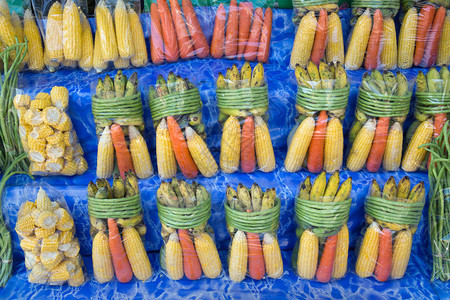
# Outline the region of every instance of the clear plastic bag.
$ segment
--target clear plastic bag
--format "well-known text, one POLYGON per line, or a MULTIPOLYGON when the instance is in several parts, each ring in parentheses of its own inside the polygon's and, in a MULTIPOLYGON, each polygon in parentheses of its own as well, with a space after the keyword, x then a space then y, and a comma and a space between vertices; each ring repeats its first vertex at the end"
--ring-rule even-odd
POLYGON ((213 279, 219 277, 222 273, 222 266, 217 249, 215 244, 214 233, 213 229, 208 225, 208 220, 211 215, 211 197, 204 187, 194 182, 191 185, 184 181, 173 178, 171 183, 163 181, 157 192, 157 201, 158 213, 161 223, 161 234, 164 244, 160 252, 160 262, 168 277, 174 280, 180 280, 185 276, 190 280, 197 280, 203 276, 213 279))
POLYGON ((294 8, 293 11, 292 22, 293 20, 294 25, 298 26, 302 18, 306 15, 312 10, 317 16, 323 8, 327 13, 337 13, 339 9, 338 1, 334 0, 293 0, 292 3, 294 8))
POLYGON ((220 160, 220 166, 223 172, 228 173, 233 173, 237 171, 240 163, 242 172, 247 173, 253 172, 257 166, 262 172, 272 172, 276 166, 273 148, 267 123, 268 119, 268 86, 264 74, 264 67, 260 62, 252 69, 249 62, 245 62, 240 71, 234 63, 232 68, 227 70, 226 75, 219 73, 217 80, 216 87, 217 101, 220 113, 219 120, 223 125, 220 160))
POLYGON ((390 177, 382 190, 374 178, 370 193, 366 199, 365 208, 367 226, 363 234, 363 239, 360 245, 358 256, 356 263, 356 274, 363 278, 373 276, 379 281, 385 281, 389 279, 398 279, 403 278, 409 261, 414 234, 417 229, 425 202, 425 185, 422 181, 411 189, 411 184, 409 179, 406 175, 397 185, 394 178, 390 177))
POLYGON ((156 84, 150 87, 149 94, 149 104, 156 133, 156 147, 158 170, 160 178, 165 179, 171 178, 175 176, 177 172, 177 163, 180 168, 184 176, 191 179, 196 177, 199 171, 204 177, 212 177, 218 172, 218 166, 206 143, 206 139, 205 126, 202 121, 202 103, 198 88, 186 78, 184 79, 180 76, 170 72, 166 80, 162 75, 159 75, 156 84))
POLYGON ((280 248, 277 237, 277 230, 279 226, 279 217, 281 201, 276 195, 275 188, 269 189, 264 193, 255 182, 250 189, 241 184, 238 185, 237 191, 228 186, 226 191, 225 214, 227 225, 227 229, 231 237, 231 242, 228 255, 228 268, 230 279, 235 282, 241 282, 248 275, 255 280, 260 280, 266 276, 272 278, 280 278, 283 274, 283 265, 280 248))
POLYGON ((136 175, 132 172, 127 172, 124 180, 117 174, 114 178, 112 188, 106 179, 97 179, 96 184, 90 182, 87 189, 88 199, 88 207, 91 229, 91 236, 93 240, 92 251, 93 269, 95 278, 100 284, 112 281, 115 275, 120 282, 125 283, 130 281, 134 275, 139 281, 146 281, 152 276, 153 271, 142 240, 147 230, 144 222, 138 183, 136 175))
POLYGON ((284 165, 287 172, 298 172, 305 163, 310 172, 317 173, 323 169, 329 174, 342 168, 344 141, 342 121, 345 115, 350 87, 345 69, 340 63, 326 65, 323 61, 318 67, 310 60, 306 69, 297 65, 295 73, 298 86, 296 102, 296 109, 299 115, 296 119, 296 125, 292 130, 288 139, 288 150, 284 165))
POLYGON ((296 221, 298 225, 296 232, 298 239, 294 248, 291 263, 297 274, 303 279, 311 280, 315 279, 323 283, 329 282, 330 280, 343 278, 347 272, 347 268, 349 241, 349 233, 347 225, 351 203, 352 180, 351 176, 340 185, 339 170, 327 180, 325 171, 321 173, 312 184, 309 175, 300 185, 295 204, 296 221))
POLYGON ((397 171, 400 167, 402 157, 403 139, 403 124, 409 112, 414 80, 408 82, 407 78, 401 73, 397 71, 396 75, 389 71, 380 72, 376 70, 370 74, 365 72, 359 89, 358 100, 355 114, 356 116, 349 134, 349 145, 350 150, 346 161, 346 165, 349 170, 356 172, 366 167, 370 172, 378 172, 382 164, 384 171, 397 171))
POLYGON ((18 213, 18 217, 15 229, 20 238, 20 246, 24 252, 26 269, 28 274, 28 282, 33 283, 55 285, 62 285, 67 283, 71 286, 79 286, 85 282, 85 276, 83 270, 83 261, 79 253, 80 247, 75 231, 74 221, 63 197, 60 193, 49 186, 44 189, 37 186, 30 186, 25 188, 25 200, 22 204, 18 213))
POLYGON ((70 176, 83 174, 88 168, 87 162, 83 156, 84 152, 79 142, 67 109, 69 102, 69 91, 64 87, 54 86, 50 92, 50 94, 42 92, 38 93, 33 101, 29 95, 21 93, 17 93, 13 100, 14 105, 17 110, 19 122, 19 134, 24 150, 28 153, 28 157, 31 162, 29 170, 31 174, 44 176, 53 175, 61 175, 70 176))

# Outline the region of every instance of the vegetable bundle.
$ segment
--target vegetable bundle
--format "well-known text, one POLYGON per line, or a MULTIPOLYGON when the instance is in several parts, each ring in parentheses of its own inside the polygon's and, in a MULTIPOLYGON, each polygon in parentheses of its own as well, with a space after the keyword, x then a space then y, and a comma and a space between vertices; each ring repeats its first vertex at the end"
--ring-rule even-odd
POLYGON ((229 8, 228 18, 224 5, 220 4, 217 10, 210 52, 212 57, 217 58, 225 57, 231 59, 244 59, 247 61, 256 61, 267 63, 269 58, 273 14, 270 7, 266 8, 264 13, 261 7, 253 9, 253 2, 241 2, 238 7, 236 0, 231 0, 229 8))
POLYGON ((269 189, 264 193, 255 182, 250 189, 241 184, 238 185, 237 191, 228 186, 226 191, 225 214, 227 224, 227 228, 232 240, 229 252, 229 275, 231 280, 235 282, 241 282, 245 278, 247 273, 253 280, 260 280, 266 275, 272 278, 278 278, 282 276, 283 272, 283 264, 279 244, 277 238, 276 232, 279 226, 280 199, 276 197, 276 193, 275 188, 269 189))
POLYGON ((356 111, 356 118, 349 133, 350 151, 346 163, 348 169, 355 172, 360 170, 365 166, 371 172, 376 172, 381 168, 381 164, 386 171, 395 171, 399 169, 401 163, 403 142, 403 124, 409 111, 411 96, 412 94, 406 77, 398 71, 396 75, 389 71, 380 72, 376 69, 370 74, 365 72, 360 86, 356 111))
POLYGON ((198 88, 193 85, 189 80, 170 72, 166 80, 162 75, 159 75, 155 86, 150 86, 149 93, 149 103, 156 133, 156 149, 158 169, 160 178, 165 179, 174 177, 177 172, 177 162, 185 178, 195 178, 199 172, 206 177, 212 177, 218 172, 218 166, 206 144, 206 138, 205 127, 202 121, 202 104, 198 88))
POLYGON ((293 0, 292 3, 294 8, 293 13, 292 19, 293 23, 297 26, 301 21, 302 17, 303 17, 312 11, 317 15, 322 9, 329 13, 337 13, 339 9, 338 2, 340 1, 334 0, 293 0))
POLYGON ((344 145, 343 130, 341 122, 345 115, 350 86, 347 80, 347 74, 339 61, 335 64, 331 63, 328 65, 324 62, 320 62, 319 68, 310 60, 306 69, 297 64, 295 71, 298 87, 296 103, 296 109, 299 115, 296 119, 297 125, 292 129, 288 143, 288 150, 284 165, 287 172, 296 172, 300 170, 305 161, 309 172, 317 173, 323 169, 329 173, 339 170, 342 166, 344 145))
POLYGON ((296 220, 298 224, 297 235, 298 239, 292 257, 292 264, 297 273, 301 278, 309 280, 315 278, 319 281, 324 283, 334 279, 339 279, 345 276, 347 269, 349 234, 347 226, 351 202, 352 178, 348 178, 339 186, 340 182, 339 171, 335 171, 327 182, 326 173, 322 172, 312 184, 309 175, 299 187, 299 191, 295 204, 296 220))
MULTIPOLYGON (((52 201, 44 190, 40 188, 35 201, 25 201, 20 208, 15 229, 20 238, 20 246, 24 252, 26 269, 29 270, 28 277, 28 282, 33 283, 55 285, 60 285, 67 283, 71 286, 79 286, 84 283, 85 279, 82 267, 83 263, 80 253, 80 246, 78 240, 75 235, 74 221, 65 203, 61 202, 63 200, 52 201)), ((61 195, 54 196, 60 199, 61 195)))
POLYGON ((416 119, 409 128, 406 137, 406 150, 403 157, 402 165, 402 169, 408 172, 414 172, 420 169, 426 169, 429 159, 427 151, 421 145, 428 143, 439 136, 445 123, 448 119, 450 115, 450 72, 446 66, 442 66, 439 73, 434 67, 429 70, 426 76, 420 71, 417 77, 416 98, 415 117, 416 119))
POLYGON ((257 165, 262 172, 271 172, 275 167, 275 160, 273 148, 267 124, 268 117, 267 113, 268 109, 268 88, 264 78, 264 69, 262 64, 258 63, 252 71, 250 64, 247 62, 241 67, 240 73, 235 63, 231 69, 227 69, 225 77, 219 72, 216 89, 217 101, 220 113, 219 120, 223 125, 220 159, 220 166, 224 173, 233 173, 238 170, 240 161, 242 171, 245 173, 252 173, 257 165))
POLYGON ((357 17, 364 14, 368 8, 372 14, 373 12, 378 9, 380 10, 383 16, 391 18, 395 17, 400 7, 400 0, 382 0, 378 1, 368 0, 353 0, 351 4, 353 16, 357 17))
POLYGON ((422 210, 425 203, 425 189, 424 182, 421 182, 411 189, 411 184, 409 179, 406 175, 397 185, 394 178, 390 176, 382 191, 375 179, 372 182, 370 194, 366 199, 365 208, 367 227, 360 247, 356 264, 356 274, 361 277, 364 278, 374 275, 377 280, 382 282, 390 279, 398 279, 404 276, 410 256, 413 237, 422 214, 422 210))
POLYGON ((103 80, 99 77, 96 89, 96 93, 92 98, 92 111, 96 125, 96 131, 99 136, 99 140, 97 162, 97 178, 108 178, 112 176, 115 161, 114 156, 114 152, 116 155, 117 163, 120 173, 123 178, 126 171, 134 170, 138 178, 147 178, 153 175, 153 169, 147 145, 141 133, 144 132, 143 110, 141 100, 141 94, 138 88, 138 82, 137 75, 135 72, 128 78, 119 70, 113 80, 108 74, 103 80), (129 149, 127 146, 126 136, 129 140, 129 149))
POLYGON ((214 240, 214 232, 207 222, 211 214, 211 196, 203 186, 195 182, 188 184, 187 182, 173 178, 171 182, 162 181, 157 193, 157 203, 158 213, 161 223, 161 235, 164 241, 164 245, 160 252, 160 262, 162 267, 167 273, 168 277, 174 280, 180 280, 185 276, 190 280, 196 280, 200 278, 202 273, 208 278, 216 278, 222 273, 222 266, 214 240))
POLYGON ((123 283, 129 282, 134 275, 140 281, 148 280, 152 276, 153 271, 143 243, 142 238, 145 234, 147 229, 144 222, 138 183, 136 175, 132 172, 126 172, 124 181, 120 175, 115 175, 112 188, 106 179, 97 179, 96 184, 90 182, 87 189, 88 199, 88 209, 91 227, 91 235, 93 239, 92 256, 94 276, 99 283, 105 283, 111 281, 115 274, 118 280, 123 283))

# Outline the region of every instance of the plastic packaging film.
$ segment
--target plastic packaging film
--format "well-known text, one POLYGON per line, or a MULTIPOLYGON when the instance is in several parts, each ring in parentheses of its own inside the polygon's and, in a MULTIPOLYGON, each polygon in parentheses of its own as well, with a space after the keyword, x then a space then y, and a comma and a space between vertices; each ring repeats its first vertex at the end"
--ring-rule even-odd
POLYGON ((318 15, 322 9, 329 13, 337 13, 339 9, 338 2, 340 1, 332 0, 293 0, 292 3, 294 8, 293 11, 292 21, 297 27, 301 21, 301 19, 311 11, 318 15))

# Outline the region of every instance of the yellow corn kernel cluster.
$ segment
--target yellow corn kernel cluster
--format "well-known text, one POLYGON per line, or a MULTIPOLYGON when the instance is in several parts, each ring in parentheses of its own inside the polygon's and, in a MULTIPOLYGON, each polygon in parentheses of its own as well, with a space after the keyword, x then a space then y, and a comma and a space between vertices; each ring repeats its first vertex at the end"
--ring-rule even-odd
POLYGON ((28 59, 27 63, 30 70, 35 71, 39 71, 43 70, 44 66, 44 55, 43 46, 40 33, 31 10, 27 9, 24 14, 24 35, 28 42, 28 59))
POLYGON ((142 26, 139 17, 135 11, 129 6, 128 10, 132 40, 134 53, 131 58, 131 62, 134 67, 142 67, 146 65, 148 61, 148 57, 145 39, 142 26))
POLYGON ((425 158, 427 151, 425 148, 418 148, 422 145, 430 142, 433 135, 434 128, 433 123, 431 119, 421 122, 416 130, 411 140, 408 145, 402 161, 402 169, 407 172, 413 172, 417 171, 420 166, 425 158))
POLYGON ((150 262, 141 239, 140 235, 134 227, 127 227, 122 232, 122 237, 126 253, 131 266, 133 272, 137 279, 144 281, 151 277, 153 272, 150 262))
POLYGON ((132 57, 134 53, 133 43, 132 38, 130 27, 130 21, 126 6, 123 0, 117 0, 114 12, 114 17, 115 27, 117 39, 117 46, 119 55, 122 59, 126 59, 132 57))
POLYGON ((391 127, 389 131, 387 139, 386 148, 383 158, 383 168, 387 171, 396 171, 399 169, 401 162, 403 142, 403 131, 402 127, 399 122, 395 122, 391 127))
POLYGON ((218 170, 218 166, 212 155, 205 142, 195 131, 195 130, 188 126, 185 129, 186 138, 189 151, 194 161, 202 175, 206 177, 211 177, 215 175, 218 170))
POLYGON ((95 278, 99 283, 103 283, 111 281, 114 275, 111 252, 110 251, 108 238, 104 231, 99 231, 95 236, 93 240, 92 253, 93 269, 95 278))
POLYGON ((60 3, 58 1, 54 2, 49 11, 47 18, 47 22, 45 40, 45 44, 46 52, 50 61, 54 61, 60 63, 64 60, 63 35, 63 8, 60 3))
POLYGON ((417 29, 417 20, 418 22, 417 8, 413 7, 409 9, 404 18, 401 27, 398 42, 398 67, 402 69, 407 69, 412 67, 413 63, 415 46, 417 29))
POLYGON ((247 240, 244 232, 239 230, 235 234, 233 238, 231 247, 229 263, 229 275, 231 280, 235 282, 241 282, 245 277, 247 271, 248 251, 247 244, 247 240))
POLYGON ((81 29, 81 43, 82 47, 81 52, 81 56, 79 60, 79 66, 85 71, 89 71, 93 66, 93 61, 94 45, 92 33, 90 25, 88 20, 84 14, 80 11, 81 29))
POLYGON ((384 18, 383 23, 383 38, 382 36, 383 43, 381 55, 381 62, 384 68, 388 70, 395 69, 397 65, 397 39, 396 34, 395 23, 392 18, 384 18))
POLYGON ((332 12, 328 17, 328 39, 326 49, 326 58, 328 63, 333 62, 340 62, 343 66, 345 61, 344 46, 342 27, 340 19, 337 13, 332 12))
POLYGON ((133 126, 129 126, 130 149, 134 170, 138 178, 146 178, 150 177, 153 173, 153 167, 151 162, 149 153, 147 145, 144 139, 137 129, 133 126))
POLYGON ((108 63, 102 56, 102 46, 100 40, 99 33, 98 29, 95 33, 94 51, 93 54, 93 67, 98 73, 102 71, 108 67, 108 63))
POLYGON ((403 230, 397 233, 395 239, 393 246, 392 263, 392 267, 390 276, 394 279, 402 278, 406 270, 409 260, 411 251, 412 243, 412 233, 408 228, 407 230, 403 230))
POLYGON ((369 155, 373 140, 375 135, 376 123, 375 119, 370 119, 365 123, 363 127, 359 132, 354 141, 347 160, 347 168, 354 172, 361 170, 364 166, 369 155))
POLYGON ((309 147, 309 145, 313 135, 315 127, 315 122, 313 117, 309 117, 304 119, 297 129, 288 148, 287 155, 284 164, 286 171, 291 172, 296 172, 300 169, 302 165, 309 147))
POLYGON ((99 40, 96 39, 96 44, 98 41, 101 45, 101 57, 106 61, 115 61, 119 57, 114 26, 113 18, 109 10, 104 1, 100 1, 97 5, 95 12, 95 16, 98 35, 99 40))
POLYGON ((353 31, 350 42, 345 59, 345 65, 346 69, 353 70, 357 70, 362 66, 371 31, 372 23, 369 7, 358 19, 354 28, 353 31))
POLYGON ((158 170, 159 175, 161 179, 165 179, 172 178, 176 175, 177 171, 177 165, 175 156, 170 138, 168 127, 165 119, 162 119, 159 124, 156 131, 156 151, 158 170))
POLYGON ((338 170, 342 167, 344 142, 343 131, 342 124, 338 118, 332 118, 327 125, 325 141, 324 148, 324 163, 323 167, 326 172, 332 173, 338 170))
POLYGON ((261 116, 255 116, 255 144, 256 160, 260 171, 265 172, 270 172, 274 170, 275 166, 275 159, 273 147, 269 131, 267 125, 264 121, 261 116))
POLYGON ((276 237, 269 233, 265 233, 263 239, 263 252, 266 271, 267 276, 273 278, 279 278, 283 273, 283 265, 280 248, 276 237))
POLYGON ((174 280, 179 280, 184 276, 183 265, 183 257, 181 245, 177 234, 178 233, 174 232, 170 234, 168 241, 165 246, 165 263, 167 272, 169 277, 174 280))
MULTIPOLYGON (((9 12, 6 14, 0 14, 0 38, 2 42, 6 47, 10 47, 14 45, 16 42, 16 37, 20 42, 19 36, 16 31, 10 19, 10 17, 9 12)), ((15 57, 15 53, 11 53, 13 60, 15 57)))
POLYGON ((212 238, 207 232, 202 232, 194 236, 195 249, 199 259, 204 275, 209 278, 216 278, 221 274, 222 266, 216 246, 212 238))
POLYGON ((310 11, 307 15, 303 17, 301 21, 297 30, 291 55, 290 63, 290 67, 293 68, 298 64, 302 67, 306 67, 308 61, 310 57, 313 46, 317 24, 317 20, 315 16, 314 11, 310 11))
POLYGON ((297 271, 299 276, 304 279, 310 279, 314 278, 316 271, 318 262, 319 252, 319 240, 317 236, 309 230, 305 230, 302 234, 300 239, 298 256, 297 263, 297 271))
POLYGON ((380 227, 376 222, 372 222, 370 226, 368 227, 363 239, 363 240, 358 256, 356 264, 356 272, 359 277, 365 278, 371 276, 375 270, 378 255, 380 234, 380 227))
POLYGON ((233 173, 237 171, 239 167, 240 155, 241 130, 239 122, 237 118, 231 115, 224 124, 222 135, 221 143, 220 162, 220 166, 223 172, 228 173, 233 173))
POLYGON ((67 60, 77 61, 81 59, 82 49, 82 31, 79 11, 77 6, 72 0, 68 0, 65 4, 63 12, 63 39, 64 59, 67 60))
POLYGON ((349 243, 349 234, 347 225, 344 225, 339 232, 337 238, 338 238, 337 243, 334 262, 333 261, 332 278, 338 279, 344 277, 347 270, 348 253, 349 243))
POLYGON ((436 65, 449 65, 450 63, 450 14, 447 14, 446 18, 445 18, 443 30, 439 45, 438 53, 436 61, 436 65))
POLYGON ((111 133, 109 127, 105 126, 104 130, 99 140, 98 146, 97 165, 97 178, 111 178, 114 166, 114 147, 112 141, 111 133))

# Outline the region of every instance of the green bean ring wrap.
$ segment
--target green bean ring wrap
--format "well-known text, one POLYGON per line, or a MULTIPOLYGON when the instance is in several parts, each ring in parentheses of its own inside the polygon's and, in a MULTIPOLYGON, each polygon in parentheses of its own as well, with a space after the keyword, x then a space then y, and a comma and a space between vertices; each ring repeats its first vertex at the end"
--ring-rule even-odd
POLYGON ((92 197, 88 197, 88 211, 89 215, 93 217, 102 219, 113 218, 130 218, 135 216, 141 213, 142 211, 141 201, 140 194, 132 196, 123 198, 113 199, 101 199, 92 197))
POLYGON ((119 98, 105 99, 99 99, 96 95, 92 96, 92 111, 95 121, 109 119, 107 120, 116 119, 131 119, 142 118, 143 114, 143 109, 141 99, 141 93, 139 93, 132 95, 119 98))
POLYGON ((397 0, 353 0, 351 4, 352 7, 365 7, 377 9, 384 9, 382 8, 389 9, 399 9, 400 7, 400 2, 397 0))
POLYGON ((218 104, 219 109, 230 109, 249 110, 262 107, 268 107, 269 103, 268 96, 268 89, 267 85, 261 87, 257 87, 234 89, 220 89, 216 90, 217 106, 218 104))
POLYGON ((357 108, 367 115, 373 117, 395 117, 404 116, 408 114, 409 112, 412 93, 408 91, 408 94, 404 96, 390 95, 379 94, 366 91, 360 88, 358 98, 357 108))
POLYGON ((153 121, 157 121, 165 117, 169 116, 182 115, 194 113, 202 109, 202 104, 198 88, 194 88, 192 89, 178 92, 166 95, 166 96, 155 98, 149 98, 149 104, 153 121))
POLYGON ((298 86, 297 89, 296 104, 297 104, 310 111, 321 111, 323 110, 328 111, 341 109, 345 109, 348 102, 348 98, 350 90, 350 83, 345 88, 339 89, 314 89, 306 87, 298 86))
POLYGON ((208 200, 201 203, 193 207, 186 208, 174 207, 165 206, 157 201, 158 216, 161 222, 162 223, 169 227, 177 229, 190 229, 198 227, 208 221, 211 215, 211 199, 209 196, 208 200))
POLYGON ((377 197, 367 197, 365 204, 365 212, 369 215, 375 219, 391 223, 403 225, 417 226, 419 223, 425 203, 422 200, 421 202, 409 203, 397 201, 393 201, 377 197))
POLYGON ((432 93, 426 92, 424 93, 416 93, 416 110, 420 112, 420 113, 429 114, 446 113, 450 113, 450 94, 440 93, 432 93))

